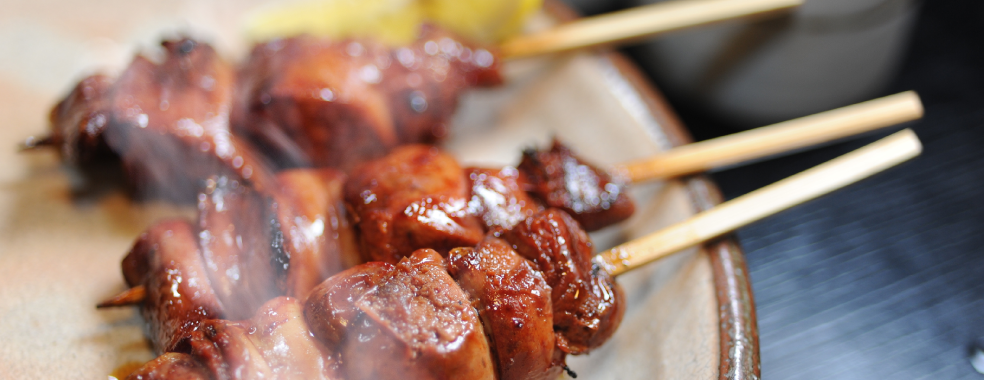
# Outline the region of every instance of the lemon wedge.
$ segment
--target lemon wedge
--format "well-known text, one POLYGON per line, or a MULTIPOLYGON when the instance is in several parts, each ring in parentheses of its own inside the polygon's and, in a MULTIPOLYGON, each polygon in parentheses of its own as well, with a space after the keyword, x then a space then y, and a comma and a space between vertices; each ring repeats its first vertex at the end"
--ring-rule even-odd
POLYGON ((254 11, 245 19, 245 30, 248 37, 254 40, 267 40, 272 38, 304 34, 309 34, 336 38, 353 37, 372 37, 393 45, 402 45, 413 41, 422 23, 433 22, 476 42, 493 43, 518 32, 527 18, 542 6, 542 0, 301 0, 282 4, 267 6, 254 11))

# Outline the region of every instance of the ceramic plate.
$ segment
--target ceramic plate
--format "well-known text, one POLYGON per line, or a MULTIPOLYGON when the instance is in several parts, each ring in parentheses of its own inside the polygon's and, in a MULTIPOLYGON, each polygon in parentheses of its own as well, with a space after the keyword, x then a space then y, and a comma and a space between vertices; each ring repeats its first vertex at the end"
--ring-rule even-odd
MULTIPOLYGON (((143 332, 143 322, 135 309, 97 311, 93 305, 124 288, 119 263, 136 237, 154 221, 167 216, 192 216, 196 210, 160 203, 133 203, 120 192, 74 193, 78 180, 58 162, 55 152, 17 153, 16 144, 27 136, 45 134, 47 110, 80 78, 96 70, 113 73, 124 67, 138 49, 151 47, 162 37, 185 31, 212 42, 229 60, 241 59, 248 46, 238 32, 239 17, 255 5, 233 0, 134 2, 115 0, 88 1, 84 7, 62 0, 34 2, 2 0, 0 20, 0 139, 0 288, 0 371, 4 378, 102 378, 154 358, 143 332)), ((506 86, 469 92, 464 97, 445 148, 466 164, 497 165, 517 164, 522 147, 544 146, 555 136, 589 160, 604 166, 644 157, 689 141, 685 132, 655 90, 624 57, 610 52, 592 52, 508 62, 506 86)), ((620 277, 628 302, 625 320, 613 339, 587 356, 569 358, 569 366, 585 379, 670 379, 757 378, 759 361, 753 304, 742 253, 732 239, 724 239, 699 249, 692 249, 620 277)), ((661 228, 720 202, 716 187, 702 176, 689 179, 632 186, 638 212, 631 220, 591 235, 600 250, 661 228)), ((551 2, 529 25, 532 30, 571 18, 565 7, 551 2)))

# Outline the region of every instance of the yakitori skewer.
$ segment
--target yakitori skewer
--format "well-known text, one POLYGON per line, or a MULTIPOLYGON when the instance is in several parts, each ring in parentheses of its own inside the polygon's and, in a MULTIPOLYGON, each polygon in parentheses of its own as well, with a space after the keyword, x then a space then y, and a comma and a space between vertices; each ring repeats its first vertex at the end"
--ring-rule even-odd
POLYGON ((663 33, 727 20, 774 13, 801 5, 804 0, 673 0, 582 19, 541 32, 518 36, 504 42, 499 47, 502 58, 510 58, 552 53, 600 45, 610 44, 641 39, 663 33))
MULTIPOLYGON (((194 355, 181 357, 201 377, 239 378, 232 373, 290 373, 300 376, 318 376, 353 378, 399 378, 411 373, 426 377, 449 375, 512 379, 555 377, 562 370, 565 354, 585 353, 605 341, 618 324, 624 306, 620 291, 611 278, 671 252, 701 242, 778 211, 847 185, 918 155, 921 146, 913 133, 907 130, 718 207, 651 236, 679 236, 668 239, 647 237, 604 253, 590 263, 589 239, 566 214, 548 211, 537 215, 500 238, 489 237, 476 248, 453 249, 446 267, 436 251, 423 249, 393 265, 382 263, 364 264, 330 278, 314 290, 302 307, 299 301, 281 298, 269 302, 251 321, 204 320, 203 333, 188 330, 185 351, 194 355), (308 353, 309 358, 296 363, 283 353, 295 350, 308 353), (585 311, 601 313, 583 321, 585 311), (415 334, 437 338, 418 340, 415 334), (524 345, 522 350, 512 349, 516 343, 524 345), (342 363, 324 366, 324 360, 342 363), (414 312, 403 311, 412 304, 414 312), (496 362, 494 374, 489 361, 496 362), (552 288, 548 298, 544 290, 552 288)), ((137 373, 159 372, 173 364, 158 358, 137 373)))
MULTIPOLYGON (((919 151, 919 142, 910 130, 906 130, 851 154, 806 172, 734 200, 685 222, 641 240, 618 247, 604 254, 600 260, 616 275, 630 268, 717 236, 770 214, 843 186, 894 164, 915 156, 919 151), (791 193, 790 188, 800 192, 791 193), (831 182, 834 178, 839 182, 831 182)), ((101 304, 101 307, 126 305, 140 302, 145 295, 145 289, 135 287, 101 304)), ((394 254, 393 258, 398 259, 400 254, 394 254)), ((506 227, 512 229, 516 222, 506 227)))
MULTIPOLYGON (((129 187, 139 196, 160 196, 188 201, 200 181, 212 174, 229 171, 261 187, 269 183, 268 163, 283 167, 312 166, 348 167, 361 160, 379 156, 400 144, 438 141, 446 132, 447 122, 455 108, 458 93, 470 87, 499 83, 498 60, 491 51, 432 30, 411 46, 393 49, 372 41, 331 41, 314 38, 290 38, 256 46, 247 67, 238 74, 207 45, 188 39, 164 42, 168 52, 161 66, 139 56, 118 79, 97 75, 84 79, 51 113, 51 135, 26 139, 21 148, 56 147, 64 160, 88 173, 105 170, 107 163, 122 166, 129 187)), ((742 0, 701 0, 638 10, 652 30, 664 30, 792 6, 799 0, 755 0, 750 7, 742 0), (669 18, 678 20, 663 26, 656 20, 669 18), (704 14, 700 17, 683 17, 688 14, 704 14)), ((584 42, 579 45, 602 43, 605 38, 625 38, 629 30, 584 42)), ((614 25, 633 25, 616 16, 614 25)), ((598 25, 599 21, 584 21, 589 25, 598 25)), ((637 28, 631 34, 645 31, 637 28)))
POLYGON ((562 208, 573 216, 588 230, 593 231, 628 218, 632 212, 631 202, 623 188, 624 181, 637 182, 675 177, 723 167, 733 166, 782 153, 796 150, 920 118, 924 111, 917 93, 909 91, 780 123, 675 148, 646 159, 616 166, 606 172, 581 161, 563 147, 556 147, 548 151, 526 151, 519 166, 532 184, 527 190, 550 207, 562 208), (583 191, 571 190, 572 184, 583 191), (536 167, 530 167, 529 163, 536 163, 536 167))

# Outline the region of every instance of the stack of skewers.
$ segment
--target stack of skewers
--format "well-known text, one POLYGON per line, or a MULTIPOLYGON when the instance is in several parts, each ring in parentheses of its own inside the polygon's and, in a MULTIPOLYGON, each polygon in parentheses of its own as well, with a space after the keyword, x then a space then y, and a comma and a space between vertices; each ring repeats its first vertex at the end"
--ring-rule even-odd
POLYGON ((85 170, 100 170, 105 161, 118 162, 136 193, 198 202, 199 215, 196 221, 163 220, 144 232, 122 263, 129 290, 99 306, 140 305, 159 357, 132 374, 130 378, 472 378, 553 379, 566 369, 565 356, 584 354, 603 344, 618 326, 627 305, 613 276, 869 175, 918 154, 918 142, 906 132, 815 171, 742 198, 648 238, 623 245, 596 257, 588 233, 621 222, 634 213, 625 183, 688 174, 826 141, 916 118, 922 111, 912 93, 672 151, 651 160, 604 170, 583 161, 558 141, 546 150, 527 150, 515 168, 464 168, 431 144, 441 139, 460 92, 470 87, 500 83, 496 50, 470 45, 439 29, 429 29, 411 46, 393 49, 365 40, 328 41, 305 36, 258 44, 245 65, 236 71, 203 43, 188 39, 165 41, 166 58, 159 65, 139 56, 118 79, 96 76, 85 79, 51 112, 52 136, 28 142, 28 147, 57 146, 63 158, 85 170))

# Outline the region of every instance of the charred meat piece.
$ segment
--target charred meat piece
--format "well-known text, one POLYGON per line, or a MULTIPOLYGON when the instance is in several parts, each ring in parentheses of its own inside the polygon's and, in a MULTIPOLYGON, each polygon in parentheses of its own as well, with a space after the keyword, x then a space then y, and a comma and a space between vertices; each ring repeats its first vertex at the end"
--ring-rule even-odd
POLYGON ((232 178, 221 176, 208 179, 206 187, 199 197, 198 237, 203 259, 211 283, 218 297, 226 307, 226 318, 235 320, 250 318, 260 305, 281 294, 276 284, 277 274, 274 269, 272 250, 270 199, 244 184, 232 178))
POLYGON ((480 217, 486 229, 495 233, 510 229, 525 219, 543 210, 542 206, 527 194, 524 188, 527 181, 518 170, 512 167, 505 167, 501 169, 466 168, 465 173, 471 185, 471 195, 468 206, 469 213, 480 217))
POLYGON ((130 185, 138 196, 192 200, 198 189, 201 181, 211 175, 220 174, 231 175, 260 184, 267 180, 266 169, 257 156, 241 141, 231 135, 229 117, 231 110, 235 72, 210 46, 188 39, 163 41, 165 55, 160 65, 143 56, 137 56, 115 82, 104 76, 96 76, 85 79, 61 102, 51 111, 51 143, 58 145, 64 160, 81 167, 85 173, 99 168, 90 168, 109 156, 118 157, 130 185))
POLYGON ((397 149, 385 157, 365 163, 352 172, 352 176, 345 186, 345 202, 352 212, 354 223, 360 236, 360 244, 364 261, 380 261, 395 263, 417 249, 430 248, 446 253, 452 248, 475 245, 483 238, 483 230, 480 220, 468 212, 469 188, 462 170, 454 158, 431 146, 409 145, 397 149))
POLYGON ((166 353, 145 364, 140 368, 129 375, 126 379, 131 380, 211 380, 212 377, 206 368, 193 357, 187 354, 177 353, 166 353))
POLYGON ((557 333, 558 347, 569 354, 583 354, 599 346, 610 338, 620 323, 624 313, 624 293, 607 272, 592 263, 593 249, 588 236, 567 213, 554 209, 549 209, 526 220, 502 235, 520 255, 534 262, 552 289, 553 314, 554 328, 557 333))
POLYGON ((551 297, 551 290, 540 272, 534 269, 530 262, 516 254, 506 242, 495 238, 488 238, 475 248, 459 248, 451 251, 449 258, 449 271, 472 301, 472 305, 478 310, 497 365, 498 380, 552 380, 558 378, 563 368, 565 354, 556 348, 551 297))
POLYGON ((282 293, 294 297, 306 297, 308 292, 330 276, 359 263, 359 258, 354 233, 347 217, 342 195, 345 174, 333 169, 287 170, 276 175, 277 186, 272 206, 275 216, 273 234, 273 264, 276 270, 284 273, 280 276, 279 287, 282 293))
POLYGON ((455 110, 459 94, 472 86, 500 84, 497 61, 489 51, 466 45, 444 31, 426 27, 419 40, 409 46, 393 49, 372 40, 335 40, 306 36, 275 40, 256 46, 240 73, 240 92, 234 117, 236 127, 272 155, 281 166, 322 166, 349 168, 360 162, 382 156, 399 144, 432 142, 445 135, 449 118, 455 110))
POLYGON ((141 306, 141 312, 149 325, 150 337, 157 352, 188 352, 188 338, 197 330, 203 320, 224 317, 223 306, 212 289, 204 263, 201 258, 193 228, 188 222, 181 220, 168 220, 157 223, 141 235, 122 263, 124 277, 129 287, 145 286, 147 295, 141 306))
POLYGON ((338 379, 336 362, 332 352, 313 336, 304 318, 301 301, 288 297, 277 297, 264 304, 253 318, 244 321, 210 320, 203 323, 202 332, 193 344, 196 356, 207 365, 217 380, 234 379, 338 379))
POLYGON ((568 212, 588 231, 594 231, 622 221, 630 217, 634 211, 635 206, 627 194, 625 181, 580 160, 565 146, 555 139, 550 150, 546 151, 528 150, 524 151, 522 160, 518 167, 528 180, 529 190, 533 196, 544 202, 547 207, 558 208, 568 212))
MULTIPOLYGON (((344 322, 309 318, 309 324, 328 324, 348 326, 342 339, 340 359, 347 379, 491 379, 495 376, 488 343, 478 316, 465 294, 448 274, 444 261, 435 250, 423 249, 402 260, 383 276, 361 276, 365 272, 357 270, 342 273, 361 277, 354 282, 364 284, 350 290, 348 297, 317 296, 335 292, 316 289, 307 303, 341 301, 339 305, 334 304, 318 306, 320 310, 340 310, 342 315, 355 318, 344 322), (379 281, 370 285, 364 281, 379 281)), ((325 283, 339 285, 348 281, 333 279, 325 283)), ((331 319, 334 314, 314 313, 331 319)), ((315 331, 335 330, 315 327, 315 331)))

